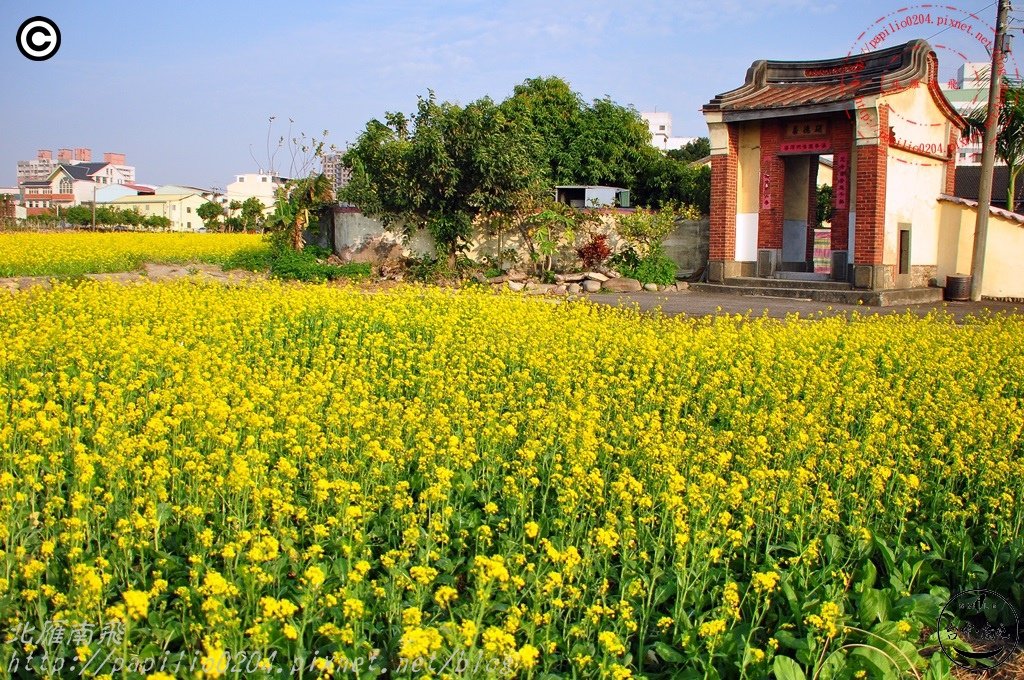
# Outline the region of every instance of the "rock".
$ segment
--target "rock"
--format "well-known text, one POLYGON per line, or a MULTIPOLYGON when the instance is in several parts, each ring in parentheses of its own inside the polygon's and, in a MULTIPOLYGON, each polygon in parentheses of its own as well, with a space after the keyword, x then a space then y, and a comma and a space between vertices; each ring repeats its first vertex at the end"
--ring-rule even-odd
POLYGON ((620 273, 614 270, 610 269, 609 268, 606 272, 607 276, 612 279, 619 278, 622 276, 620 273))
POLYGON ((586 278, 586 274, 582 273, 570 273, 572 274, 556 275, 555 280, 559 283, 575 283, 582 282, 586 278))
POLYGON ((576 295, 580 293, 582 289, 580 284, 574 282, 568 284, 566 288, 569 294, 576 295))
POLYGON ((509 289, 515 292, 523 291, 526 285, 526 284, 522 282, 508 280, 507 284, 509 289))
POLYGON ((494 292, 499 292, 504 289, 505 286, 501 283, 493 283, 492 282, 491 287, 494 292))
POLYGON ((562 284, 558 284, 550 289, 549 294, 556 295, 564 295, 568 292, 566 285, 562 284))
POLYGON ((498 275, 500 276, 495 276, 488 279, 489 282, 493 284, 500 284, 505 283, 509 278, 505 275, 498 275))
POLYGON ((585 292, 591 293, 595 293, 600 291, 602 287, 602 282, 595 280, 591 280, 589 279, 584 281, 582 285, 585 292))
POLYGON ((585 279, 594 281, 603 282, 608 281, 609 277, 603 274, 596 272, 588 272, 584 274, 585 279))
POLYGON ((648 283, 643 285, 644 290, 651 292, 656 292, 660 289, 656 283, 648 283))
POLYGON ((671 292, 673 293, 677 291, 676 284, 671 284, 669 285, 664 287, 664 291, 667 292, 671 292))
POLYGON ((515 270, 511 270, 505 274, 507 281, 520 282, 524 282, 527 280, 528 276, 524 273, 515 270))
POLYGON ((643 287, 640 282, 634 279, 625 277, 611 279, 603 284, 604 289, 611 292, 636 292, 641 291, 643 287))
POLYGON ((682 281, 676 283, 676 289, 679 291, 684 291, 689 289, 689 285, 688 282, 682 281))
POLYGON ((547 294, 554 288, 553 284, 536 283, 531 281, 527 283, 525 289, 528 294, 547 294))
POLYGON ((480 272, 475 272, 472 278, 475 282, 479 283, 484 284, 488 283, 488 279, 480 272))

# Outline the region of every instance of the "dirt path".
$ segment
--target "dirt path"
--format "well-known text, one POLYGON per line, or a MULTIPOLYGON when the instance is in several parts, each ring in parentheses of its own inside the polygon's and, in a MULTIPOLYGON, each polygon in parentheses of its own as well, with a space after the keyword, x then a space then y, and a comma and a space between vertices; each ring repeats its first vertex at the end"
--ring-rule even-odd
MULTIPOLYGON (((100 281, 110 281, 124 283, 146 281, 165 281, 193 277, 200 280, 228 282, 251 281, 265 278, 264 275, 244 270, 224 270, 221 266, 213 264, 195 263, 184 265, 146 263, 141 271, 111 273, 85 274, 84 278, 100 281)), ((17 277, 0 278, 0 289, 15 291, 24 290, 37 286, 49 289, 52 285, 53 276, 25 276, 17 277)))

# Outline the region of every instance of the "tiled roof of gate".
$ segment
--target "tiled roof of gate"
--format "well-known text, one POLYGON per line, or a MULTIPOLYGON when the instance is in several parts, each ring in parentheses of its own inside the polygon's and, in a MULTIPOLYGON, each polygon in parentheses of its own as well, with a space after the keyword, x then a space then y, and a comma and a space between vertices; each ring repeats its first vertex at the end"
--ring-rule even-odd
POLYGON ((943 100, 938 104, 949 113, 952 109, 939 92, 937 81, 937 60, 928 41, 918 39, 892 48, 840 58, 815 61, 755 61, 747 72, 744 86, 718 95, 702 108, 704 112, 767 111, 848 103, 853 109, 855 100, 867 96, 899 91, 923 83, 928 84, 943 100))

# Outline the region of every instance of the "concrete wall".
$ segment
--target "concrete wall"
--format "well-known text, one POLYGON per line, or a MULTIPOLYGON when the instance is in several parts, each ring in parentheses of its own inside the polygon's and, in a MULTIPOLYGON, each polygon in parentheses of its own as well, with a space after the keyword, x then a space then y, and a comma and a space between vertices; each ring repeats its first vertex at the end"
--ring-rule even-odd
POLYGON ((681 220, 677 222, 677 227, 666 239, 663 244, 667 256, 677 264, 678 268, 677 274, 683 276, 689 276, 704 267, 708 263, 710 219, 704 218, 700 220, 681 220))
MULTIPOLYGON (((989 215, 985 266, 982 289, 982 296, 996 298, 1024 298, 1024 216, 993 208, 989 215)), ((977 205, 967 205, 942 198, 938 200, 938 241, 940 245, 938 256, 937 271, 938 285, 944 286, 948 275, 969 274, 971 269, 974 233, 977 216, 977 205)))

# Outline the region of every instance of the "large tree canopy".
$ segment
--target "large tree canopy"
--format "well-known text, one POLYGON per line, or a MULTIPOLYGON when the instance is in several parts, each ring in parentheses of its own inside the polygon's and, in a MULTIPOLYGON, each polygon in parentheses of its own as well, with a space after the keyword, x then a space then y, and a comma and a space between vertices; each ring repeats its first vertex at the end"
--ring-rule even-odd
POLYGON ((438 103, 431 93, 419 100, 416 114, 410 119, 401 114, 388 113, 384 123, 373 119, 345 157, 345 162, 353 171, 352 181, 342 194, 366 213, 380 217, 386 224, 399 224, 408 230, 424 226, 446 251, 452 265, 460 247, 470 240, 475 218, 514 214, 537 202, 544 191, 543 181, 534 164, 526 131, 487 97, 462 107, 448 102, 438 103))
POLYGON ((529 79, 516 87, 512 95, 498 105, 487 97, 463 106, 437 101, 433 93, 419 98, 416 112, 411 116, 392 112, 369 122, 353 147, 344 155, 344 162, 352 171, 352 178, 341 197, 388 224, 409 230, 426 227, 453 264, 460 248, 472 238, 475 221, 480 217, 508 219, 528 213, 552 195, 555 184, 613 185, 631 189, 637 204, 657 206, 667 203, 694 203, 706 211, 708 191, 705 173, 666 156, 651 146, 648 127, 634 108, 621 106, 606 97, 587 104, 564 80, 553 77, 529 79))

